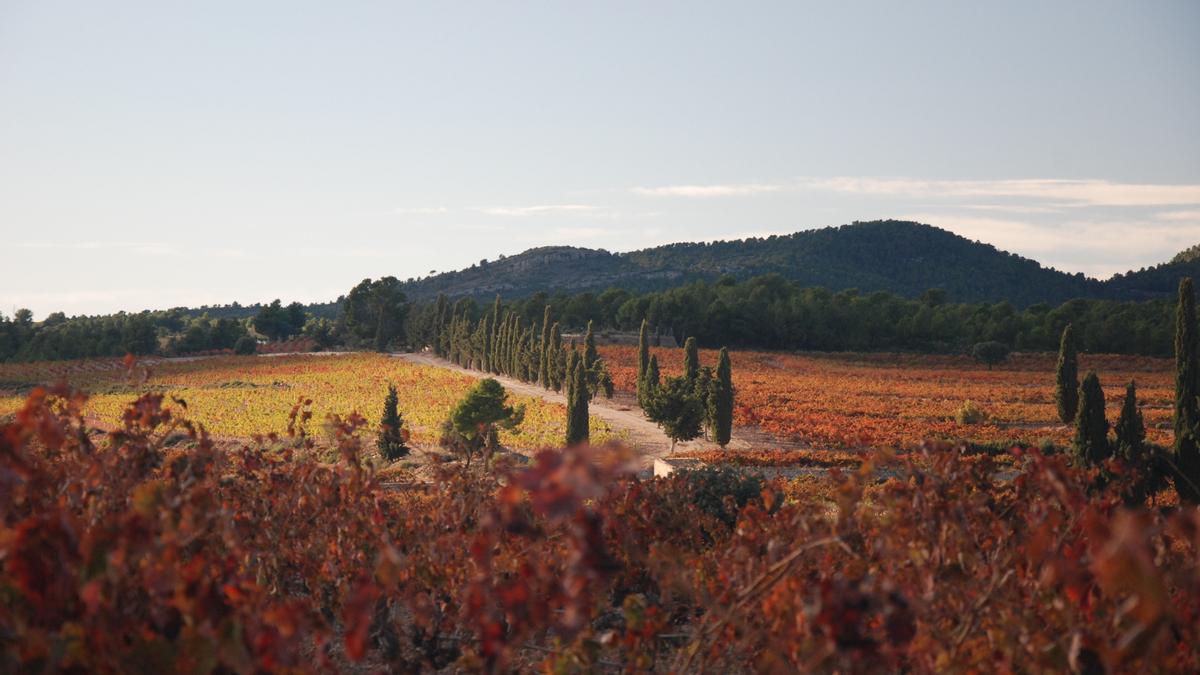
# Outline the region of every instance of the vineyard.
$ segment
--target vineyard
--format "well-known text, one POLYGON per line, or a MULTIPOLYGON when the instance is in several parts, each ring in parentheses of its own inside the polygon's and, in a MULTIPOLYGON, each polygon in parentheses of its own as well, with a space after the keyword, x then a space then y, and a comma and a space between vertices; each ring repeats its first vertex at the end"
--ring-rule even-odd
MULTIPOLYGON (((928 439, 965 440, 978 443, 1040 445, 1049 441, 1061 446, 1069 442, 1074 429, 1060 423, 1055 412, 1053 356, 1049 355, 1015 355, 1008 363, 991 370, 964 357, 885 354, 807 355, 741 351, 734 353, 734 383, 737 393, 734 421, 743 431, 754 427, 784 441, 820 449, 911 448, 928 439), (988 418, 977 424, 959 424, 955 418, 957 410, 968 400, 981 407, 988 418)), ((1170 445, 1174 381, 1173 363, 1168 359, 1086 355, 1081 358, 1081 369, 1096 369, 1106 386, 1108 419, 1116 419, 1126 381, 1136 379, 1149 441, 1170 445)), ((636 389, 637 347, 610 345, 599 348, 618 390, 629 393, 636 389)), ((676 375, 683 371, 681 349, 655 348, 654 352, 665 374, 676 375)), ((711 351, 700 354, 704 362, 713 363, 717 356, 711 351)))
MULTIPOLYGON (((379 461, 375 442, 382 396, 391 383, 413 443, 433 447, 450 410, 479 379, 473 374, 374 353, 18 364, 0 365, 0 607, 0 671, 206 671, 881 672, 1004 671, 1193 672, 1200 667, 1200 514, 1170 488, 1145 492, 1144 468, 1118 458, 1089 466, 1037 448, 1044 440, 1065 445, 1072 432, 1056 421, 1051 359, 1020 354, 993 371, 952 356, 733 354, 736 433, 767 444, 686 452, 710 466, 646 478, 632 452, 602 443, 622 435, 592 417, 591 443, 562 449, 568 410, 539 396, 508 396, 526 409, 521 426, 501 432, 500 442, 533 458, 475 464, 432 460, 418 472, 379 461), (954 419, 966 399, 984 412, 973 424, 954 419), (948 440, 995 444, 982 454, 948 440)), ((1083 358, 1111 383, 1138 379, 1150 440, 1167 441, 1173 378, 1161 359, 1083 358)), ((629 347, 604 347, 597 368, 627 401, 636 387, 637 352, 629 347)), ((683 371, 683 350, 653 350, 664 376, 683 371)), ((587 391, 581 366, 576 392, 587 391)))
MULTIPOLYGON (((116 360, 0 365, 0 395, 0 416, 14 412, 24 403, 18 390, 37 384, 65 381, 91 393, 83 414, 100 426, 112 427, 120 423, 122 412, 132 399, 145 392, 161 393, 169 405, 186 409, 187 416, 217 438, 248 438, 255 434, 281 433, 287 428, 289 411, 302 399, 310 400, 314 418, 323 419, 327 414, 356 412, 376 424, 388 383, 396 384, 400 410, 416 444, 436 445, 439 426, 453 405, 475 381, 472 377, 375 354, 361 353, 329 356, 227 357, 152 362, 129 370, 116 360)), ((500 433, 504 446, 527 451, 560 445, 565 427, 565 408, 533 397, 513 396, 514 402, 526 406, 525 422, 517 429, 500 433)), ((620 438, 603 421, 591 419, 592 435, 599 442, 620 438)))
MULTIPOLYGON (((119 428, 107 433, 88 427, 82 394, 36 389, 0 435, 0 589, 0 671, 128 672, 133 663, 144 672, 437 670, 591 672, 997 671, 1194 672, 1200 667, 1200 516, 1195 509, 1128 511, 1121 505, 1119 476, 1104 490, 1092 489, 1094 473, 1071 467, 1064 455, 1021 454, 1017 476, 996 485, 988 458, 965 464, 957 451, 931 445, 901 458, 879 455, 857 471, 832 474, 814 491, 750 484, 729 474, 638 480, 626 457, 593 450, 545 451, 526 469, 499 464, 494 472, 443 471, 437 481, 407 492, 386 492, 363 457, 363 420, 353 415, 327 419, 338 449, 337 463, 317 463, 310 454, 266 452, 258 442, 217 446, 152 393, 127 408, 119 428), (164 441, 181 434, 191 439, 187 451, 164 441), (881 484, 872 476, 882 468, 894 477, 881 484)), ((309 444, 300 414, 284 444, 297 450, 309 444)))

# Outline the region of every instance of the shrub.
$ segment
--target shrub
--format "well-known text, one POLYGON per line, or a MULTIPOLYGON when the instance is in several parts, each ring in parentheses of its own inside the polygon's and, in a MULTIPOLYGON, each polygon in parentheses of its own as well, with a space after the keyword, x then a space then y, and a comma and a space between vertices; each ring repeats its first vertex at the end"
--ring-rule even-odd
POLYGON ((1009 356, 1009 347, 1003 343, 994 341, 988 341, 973 345, 971 352, 972 357, 978 362, 986 364, 990 370, 995 365, 1004 362, 1009 356))
POLYGON ((746 473, 727 467, 716 466, 682 471, 685 480, 692 491, 693 502, 698 508, 721 521, 731 528, 736 524, 738 513, 750 500, 761 497, 764 485, 762 478, 754 474, 746 473))
POLYGON ((970 425, 979 424, 985 422, 989 417, 986 411, 973 401, 967 400, 960 407, 956 412, 955 417, 956 422, 961 425, 970 425))
POLYGON ((234 346, 234 353, 240 355, 252 355, 256 353, 257 349, 257 343, 255 339, 249 336, 243 336, 237 340, 234 346))

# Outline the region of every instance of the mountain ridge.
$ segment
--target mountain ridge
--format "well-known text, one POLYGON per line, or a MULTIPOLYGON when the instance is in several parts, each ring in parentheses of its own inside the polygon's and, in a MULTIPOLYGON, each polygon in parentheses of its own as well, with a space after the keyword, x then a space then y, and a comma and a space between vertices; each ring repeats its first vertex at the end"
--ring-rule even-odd
POLYGON ((425 301, 442 292, 451 297, 489 298, 497 293, 515 299, 539 292, 597 292, 613 287, 636 291, 658 290, 698 280, 712 280, 727 274, 738 280, 765 274, 777 274, 804 286, 822 286, 833 290, 888 291, 913 298, 931 287, 944 289, 951 300, 964 302, 1007 301, 1022 307, 1040 303, 1056 304, 1076 298, 1139 300, 1169 297, 1181 276, 1200 274, 1200 257, 1181 254, 1170 262, 1100 280, 1043 266, 1038 262, 933 226, 910 221, 879 220, 801 231, 786 235, 705 242, 681 242, 621 253, 574 246, 543 246, 462 269, 404 282, 404 289, 411 299, 425 301))

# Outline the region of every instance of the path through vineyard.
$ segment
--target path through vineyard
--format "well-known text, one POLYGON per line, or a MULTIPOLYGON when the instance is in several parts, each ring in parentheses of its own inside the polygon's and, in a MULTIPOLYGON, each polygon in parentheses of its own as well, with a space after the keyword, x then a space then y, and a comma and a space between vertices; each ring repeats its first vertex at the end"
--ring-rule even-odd
MULTIPOLYGON (((599 397, 589 404, 589 413, 611 425, 614 430, 624 433, 628 445, 643 458, 643 464, 650 465, 655 457, 665 457, 670 453, 671 441, 656 424, 646 419, 639 409, 622 406, 599 397)), ((548 401, 566 405, 566 399, 563 394, 546 390, 537 385, 498 375, 493 375, 463 368, 427 352, 419 353, 398 353, 393 355, 416 364, 445 368, 481 379, 488 376, 495 378, 510 391, 522 395, 538 397, 548 401)), ((676 453, 687 449, 699 449, 716 448, 717 446, 701 439, 689 442, 681 442, 676 445, 676 453)))

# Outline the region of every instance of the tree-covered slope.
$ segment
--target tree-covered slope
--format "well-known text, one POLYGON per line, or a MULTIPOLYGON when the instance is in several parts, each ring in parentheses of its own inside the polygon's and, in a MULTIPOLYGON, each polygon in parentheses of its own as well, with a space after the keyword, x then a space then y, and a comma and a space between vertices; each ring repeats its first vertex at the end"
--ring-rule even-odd
POLYGON ((885 290, 912 297, 930 288, 942 288, 956 301, 1006 300, 1020 306, 1098 294, 1099 283, 1079 275, 1071 275, 1043 267, 1038 263, 929 225, 900 221, 873 221, 765 238, 694 244, 677 244, 630 253, 625 256, 642 267, 658 269, 687 269, 712 275, 727 273, 739 278, 774 272, 805 285, 823 286, 835 290, 857 288, 863 291, 885 290))
POLYGON ((902 221, 872 221, 772 237, 701 243, 679 243, 620 254, 569 246, 535 248, 521 254, 409 282, 404 290, 415 299, 426 299, 438 295, 487 297, 497 293, 512 298, 540 292, 601 290, 612 287, 640 290, 664 289, 698 279, 712 279, 728 274, 740 280, 772 272, 806 285, 819 285, 835 290, 857 288, 865 292, 883 290, 913 297, 930 288, 943 288, 954 301, 1008 301, 1021 307, 1040 302, 1058 303, 1076 297, 1109 297, 1105 283, 1043 267, 1033 261, 928 225, 902 221))

